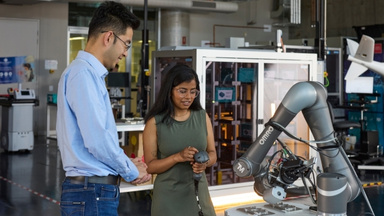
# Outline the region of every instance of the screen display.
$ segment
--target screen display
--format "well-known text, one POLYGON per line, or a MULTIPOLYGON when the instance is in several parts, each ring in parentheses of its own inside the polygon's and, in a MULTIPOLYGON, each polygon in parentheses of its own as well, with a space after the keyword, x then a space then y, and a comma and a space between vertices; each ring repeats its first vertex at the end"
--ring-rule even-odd
POLYGON ((110 87, 130 87, 130 76, 129 72, 109 72, 108 76, 107 77, 107 86, 110 87))
MULTIPOLYGON (((337 50, 328 50, 326 53, 326 70, 328 74, 328 78, 329 84, 327 88, 328 93, 338 93, 339 91, 339 76, 341 72, 340 69, 340 63, 339 63, 341 56, 339 51, 337 50)), ((323 82, 326 83, 326 82, 327 81, 323 82)))
POLYGON ((28 91, 20 91, 21 95, 26 96, 26 95, 30 95, 30 92, 28 91))

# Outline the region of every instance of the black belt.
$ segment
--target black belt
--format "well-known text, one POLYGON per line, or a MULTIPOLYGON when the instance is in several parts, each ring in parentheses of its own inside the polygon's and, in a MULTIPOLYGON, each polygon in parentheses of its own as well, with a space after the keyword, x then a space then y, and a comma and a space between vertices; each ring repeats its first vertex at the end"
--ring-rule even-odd
POLYGON ((83 176, 67 177, 67 179, 69 179, 72 184, 85 184, 89 183, 100 184, 104 184, 119 185, 120 183, 120 176, 117 176, 110 175, 106 176, 83 176))

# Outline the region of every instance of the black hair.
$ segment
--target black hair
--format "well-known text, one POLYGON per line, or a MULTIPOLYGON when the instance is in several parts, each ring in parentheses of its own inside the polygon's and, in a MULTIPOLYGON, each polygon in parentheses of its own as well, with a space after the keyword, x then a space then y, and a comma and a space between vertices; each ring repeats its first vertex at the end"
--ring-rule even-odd
POLYGON ((32 81, 34 77, 34 73, 32 67, 30 63, 25 63, 22 65, 30 71, 30 73, 28 77, 26 74, 26 77, 28 82, 32 81))
POLYGON ((125 34, 128 27, 130 27, 134 30, 140 26, 140 22, 139 18, 130 11, 123 4, 112 1, 106 1, 102 3, 95 11, 89 25, 88 38, 94 37, 103 31, 113 31, 115 34, 120 35, 125 34))
POLYGON ((32 68, 30 63, 24 63, 23 66, 29 69, 33 69, 32 68))
MULTIPOLYGON (((189 82, 195 79, 196 85, 196 89, 200 91, 199 79, 196 72, 190 67, 186 65, 182 64, 177 64, 172 68, 168 71, 162 79, 161 86, 156 100, 152 107, 145 117, 145 122, 156 115, 164 115, 162 121, 160 122, 165 123, 170 126, 174 121, 172 117, 174 114, 174 105, 172 101, 172 96, 171 98, 173 88, 184 82, 189 82)), ((189 109, 194 110, 199 110, 203 109, 200 103, 200 94, 194 100, 189 109)))

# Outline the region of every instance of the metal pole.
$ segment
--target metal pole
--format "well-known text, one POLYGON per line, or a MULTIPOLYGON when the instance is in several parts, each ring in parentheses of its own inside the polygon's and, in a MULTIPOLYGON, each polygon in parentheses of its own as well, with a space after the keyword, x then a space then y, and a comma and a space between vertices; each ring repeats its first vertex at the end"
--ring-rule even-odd
POLYGON ((316 3, 316 35, 315 46, 317 49, 318 59, 319 61, 323 61, 325 58, 324 39, 325 32, 324 34, 325 18, 324 20, 325 14, 324 15, 325 9, 325 0, 317 0, 316 3))
POLYGON ((148 51, 149 51, 148 46, 148 33, 147 29, 148 5, 148 1, 144 0, 144 19, 142 35, 142 50, 141 55, 142 53, 141 60, 141 89, 140 100, 141 106, 140 113, 142 117, 144 117, 147 111, 149 95, 149 81, 148 83, 149 78, 149 74, 148 72, 149 68, 148 51))

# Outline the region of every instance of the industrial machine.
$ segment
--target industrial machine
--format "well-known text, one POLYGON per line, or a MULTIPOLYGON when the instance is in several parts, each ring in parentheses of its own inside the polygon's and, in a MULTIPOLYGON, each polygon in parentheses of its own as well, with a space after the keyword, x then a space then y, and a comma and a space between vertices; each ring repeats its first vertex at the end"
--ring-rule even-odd
POLYGON ((352 62, 350 66, 346 75, 345 80, 351 80, 355 79, 369 69, 381 75, 384 75, 384 63, 376 61, 374 59, 375 40, 367 35, 363 35, 361 39, 359 44, 353 40, 347 39, 348 46, 350 54, 347 59, 352 62))
MULTIPOLYGON (((367 197, 357 176, 346 154, 335 137, 331 119, 327 104, 327 92, 325 88, 322 84, 315 82, 299 82, 292 87, 287 93, 273 116, 266 125, 262 132, 244 154, 234 162, 233 169, 238 177, 248 177, 253 176, 255 181, 254 186, 255 192, 263 197, 263 199, 271 205, 276 205, 281 207, 281 201, 285 199, 290 187, 297 179, 301 178, 312 200, 317 206, 317 215, 346 215, 347 203, 352 201, 362 192, 370 208, 373 216, 374 214, 367 197), (315 139, 316 146, 310 146, 319 153, 321 162, 318 170, 315 167, 316 158, 306 160, 292 154, 278 138, 282 132, 295 139, 309 144, 311 142, 292 136, 284 129, 301 110, 309 127, 315 139), (282 150, 273 155, 266 161, 265 158, 268 152, 277 139, 282 146, 282 150), (306 183, 307 181, 311 183, 312 189, 306 183), (280 153, 280 158, 275 158, 278 153, 280 153), (314 176, 315 172, 319 173, 316 178, 314 176)), ((265 214, 250 214, 253 215, 267 215, 265 214)), ((231 216, 235 214, 225 214, 231 216)), ((288 208, 292 209, 290 205, 288 208)))
POLYGON ((0 99, 0 106, 2 106, 2 112, 1 119, 2 123, 1 132, 1 146, 5 151, 33 150, 34 145, 33 122, 33 106, 38 105, 38 101, 35 94, 34 90, 30 89, 22 89, 20 85, 19 88, 15 89, 9 88, 7 95, 3 95, 0 99))

